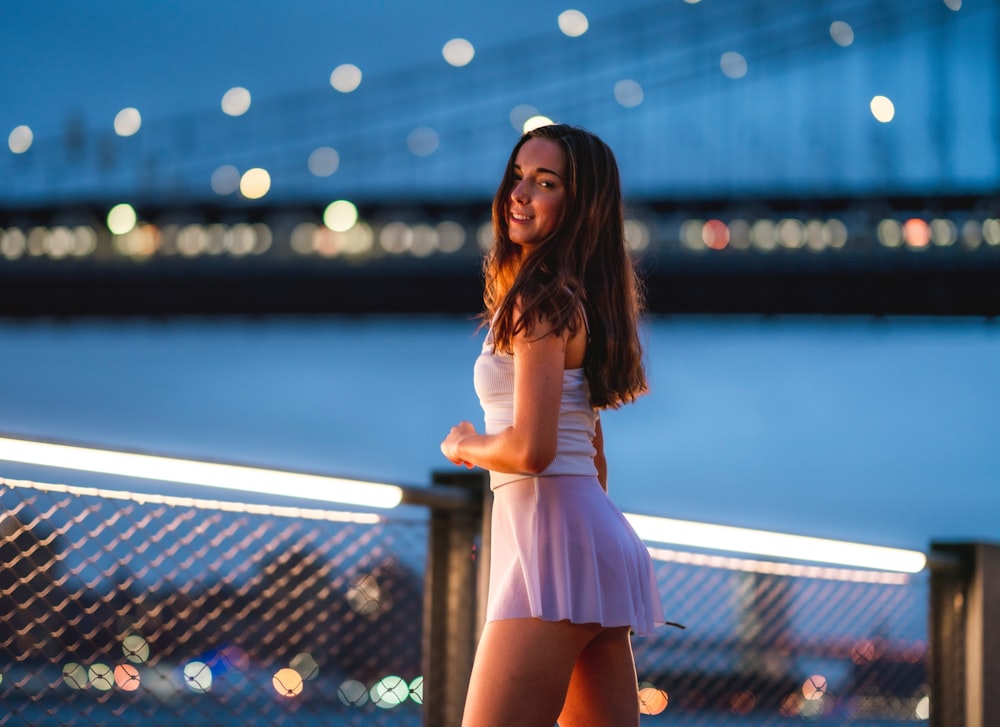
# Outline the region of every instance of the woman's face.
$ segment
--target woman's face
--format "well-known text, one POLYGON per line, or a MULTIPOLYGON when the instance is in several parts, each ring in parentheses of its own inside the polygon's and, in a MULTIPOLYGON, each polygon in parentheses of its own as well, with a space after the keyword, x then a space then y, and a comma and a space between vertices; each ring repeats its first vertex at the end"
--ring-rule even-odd
POLYGON ((552 139, 533 138, 523 144, 517 152, 513 169, 512 185, 509 195, 507 214, 507 222, 510 240, 523 248, 529 248, 543 241, 555 231, 561 219, 566 201, 566 159, 561 145, 552 139))

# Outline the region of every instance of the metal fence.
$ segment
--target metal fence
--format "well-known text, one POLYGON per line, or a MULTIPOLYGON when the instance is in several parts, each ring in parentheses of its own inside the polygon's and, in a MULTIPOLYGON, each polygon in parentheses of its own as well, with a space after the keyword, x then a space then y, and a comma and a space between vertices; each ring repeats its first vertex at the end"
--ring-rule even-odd
MULTIPOLYGON (((418 513, 409 517, 271 507, 132 494, 0 480, 0 725, 201 724, 420 725, 424 720, 422 672, 425 619, 425 577, 431 521, 418 513)), ((928 577, 814 567, 651 548, 665 610, 686 629, 664 627, 656 636, 634 640, 644 724, 711 725, 831 724, 893 725, 927 719, 928 577)))

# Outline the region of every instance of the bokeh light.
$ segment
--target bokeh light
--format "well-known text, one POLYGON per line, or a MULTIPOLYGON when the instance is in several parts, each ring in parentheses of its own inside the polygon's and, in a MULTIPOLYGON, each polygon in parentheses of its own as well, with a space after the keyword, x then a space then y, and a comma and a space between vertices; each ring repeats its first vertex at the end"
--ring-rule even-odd
POLYGON ((963 0, 944 0, 944 3, 948 9, 956 12, 961 9, 963 0))
POLYGON ((666 692, 651 685, 647 685, 639 688, 639 693, 640 713, 646 715, 654 715, 662 713, 667 707, 669 700, 666 692))
POLYGON ((828 687, 827 679, 823 675, 815 674, 807 678, 804 682, 801 688, 803 697, 807 700, 819 700, 825 695, 828 687))
POLYGON ((411 701, 417 704, 423 704, 423 683, 424 681, 423 676, 418 676, 409 683, 409 694, 411 701))
POLYGON ((586 33, 589 28, 589 22, 587 16, 581 11, 574 9, 567 9, 559 14, 557 21, 561 32, 570 37, 579 37, 586 33))
POLYGON ((108 213, 106 220, 107 227, 114 235, 123 235, 128 233, 136 226, 137 220, 137 215, 134 209, 130 204, 125 203, 121 203, 114 206, 108 213))
POLYGON ((369 699, 368 690, 362 682, 351 679, 347 679, 338 687, 338 698, 345 706, 354 707, 361 707, 368 703, 369 699))
POLYGON ((291 659, 289 666, 297 672, 301 676, 303 680, 308 681, 316 678, 319 673, 319 666, 315 659, 311 654, 304 652, 300 652, 291 659))
POLYGON ((701 231, 701 237, 702 241, 707 248, 714 250, 721 250, 728 246, 730 238, 730 233, 728 227, 723 221, 716 219, 705 221, 701 231))
POLYGON ((881 95, 875 95, 870 102, 870 110, 875 119, 882 123, 888 123, 892 121, 895 115, 895 108, 893 103, 888 97, 881 95))
POLYGON ((209 692, 212 686, 213 678, 212 672, 208 665, 201 661, 193 660, 184 665, 182 672, 185 684, 191 692, 202 693, 209 692))
POLYGON ((455 67, 462 67, 468 65, 473 59, 475 55, 475 49, 471 42, 463 38, 455 38, 446 42, 442 49, 442 55, 448 64, 455 67))
POLYGON ((125 637, 122 642, 122 651, 128 661, 139 664, 145 663, 149 659, 150 653, 149 643, 142 636, 133 634, 125 637))
POLYGON ((139 131, 142 122, 140 112, 135 107, 127 107, 120 110, 116 115, 114 121, 114 129, 116 134, 123 137, 128 137, 134 135, 139 131))
POLYGON ((251 94, 245 87, 234 87, 225 92, 221 101, 221 108, 226 115, 235 117, 243 115, 249 110, 251 103, 251 94))
POLYGON ((81 690, 86 688, 89 682, 88 671, 83 665, 75 662, 70 662, 64 665, 62 672, 62 679, 67 686, 74 690, 81 690))
POLYGON ((300 695, 303 689, 303 680, 300 674, 293 668, 288 667, 277 670, 272 679, 272 684, 277 693, 284 697, 290 698, 300 695))
POLYGON ((325 226, 331 230, 338 232, 344 232, 351 229, 357 223, 359 216, 358 210, 354 204, 347 200, 338 200, 329 204, 325 209, 323 215, 323 221, 325 226))
POLYGON ((407 145, 410 151, 416 156, 425 157, 432 155, 438 149, 440 142, 439 136, 434 129, 427 127, 419 127, 412 130, 407 137, 407 145))
POLYGON ((391 675, 382 678, 371 687, 369 694, 372 702, 377 706, 384 709, 389 709, 397 707, 409 698, 409 684, 399 676, 391 675))
POLYGON ((525 127, 526 122, 533 117, 537 116, 539 112, 534 106, 526 104, 520 104, 511 109, 509 116, 510 123, 515 130, 522 134, 525 127))
POLYGON ((124 691, 134 691, 138 690, 141 681, 139 672, 136 667, 130 664, 122 664, 115 667, 114 672, 115 685, 120 689, 124 691))
POLYGON ((223 196, 233 194, 239 189, 241 176, 237 168, 232 165, 221 165, 212 174, 210 181, 211 187, 214 193, 223 196))
POLYGON ((854 33, 853 29, 847 22, 841 21, 835 21, 830 24, 829 32, 831 37, 838 46, 847 47, 853 44, 854 40, 854 33))
POLYGON ((931 230, 929 225, 925 220, 918 218, 910 218, 903 225, 903 237, 908 246, 915 248, 925 248, 929 245, 931 238, 931 230))
POLYGON ((722 54, 720 61, 720 67, 723 73, 728 77, 734 79, 738 79, 743 77, 747 74, 748 66, 746 59, 742 54, 734 51, 730 51, 722 54))
POLYGON ((308 159, 307 165, 309 170, 314 176, 321 177, 327 177, 335 173, 339 166, 340 160, 338 152, 333 148, 326 146, 322 146, 313 150, 308 159))
POLYGON ((19 125, 12 130, 8 137, 8 146, 11 152, 15 154, 23 154, 30 148, 33 142, 33 133, 29 126, 25 125, 19 125))
POLYGON ((631 108, 638 106, 643 102, 644 94, 642 87, 638 82, 630 79, 623 79, 616 83, 614 89, 614 95, 617 102, 624 107, 631 108))
POLYGON ((524 122, 522 133, 527 133, 537 128, 544 126, 551 125, 554 123, 552 119, 543 115, 536 115, 529 118, 524 122))
POLYGON ((270 191, 271 185, 271 179, 269 173, 265 169, 257 167, 249 169, 241 175, 239 187, 241 194, 248 199, 259 199, 263 197, 270 191))
POLYGON ((89 685, 99 691, 109 691, 114 687, 115 683, 114 671, 109 665, 99 662, 91 665, 88 672, 89 685))
POLYGON ((348 93, 352 92, 358 88, 362 80, 362 73, 359 67, 352 64, 341 64, 335 68, 330 77, 330 84, 336 90, 342 93, 348 93))

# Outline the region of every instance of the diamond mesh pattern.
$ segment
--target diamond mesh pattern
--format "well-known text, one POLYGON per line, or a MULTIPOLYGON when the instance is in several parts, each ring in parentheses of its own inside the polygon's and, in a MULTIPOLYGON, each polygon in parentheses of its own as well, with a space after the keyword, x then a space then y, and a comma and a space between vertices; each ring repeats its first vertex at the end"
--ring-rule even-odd
MULTIPOLYGON (((420 725, 422 699, 421 654, 427 526, 425 520, 178 499, 0 480, 0 725, 247 725, 420 725)), ((927 578, 721 557, 651 548, 667 616, 685 625, 634 642, 645 724, 666 723, 684 726, 822 724, 892 725, 920 719, 927 709, 926 649, 929 598, 927 578)))

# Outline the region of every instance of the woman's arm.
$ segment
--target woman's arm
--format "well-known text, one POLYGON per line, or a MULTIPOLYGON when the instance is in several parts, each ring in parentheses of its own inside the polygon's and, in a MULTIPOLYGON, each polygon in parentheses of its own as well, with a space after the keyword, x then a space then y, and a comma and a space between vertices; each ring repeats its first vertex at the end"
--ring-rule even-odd
POLYGON ((544 320, 529 331, 523 331, 513 338, 514 383, 513 422, 510 427, 491 435, 477 433, 470 422, 463 422, 452 429, 441 445, 442 452, 452 462, 501 472, 536 474, 541 472, 555 459, 558 442, 558 421, 566 354, 565 336, 556 336, 544 328, 544 320))
POLYGON ((600 418, 598 417, 596 424, 595 434, 593 442, 596 451, 595 458, 595 463, 598 474, 598 478, 602 488, 607 492, 607 463, 604 452, 604 441, 600 418))

